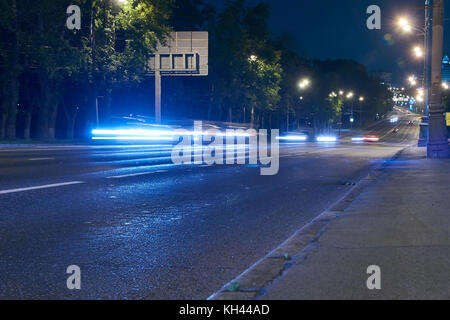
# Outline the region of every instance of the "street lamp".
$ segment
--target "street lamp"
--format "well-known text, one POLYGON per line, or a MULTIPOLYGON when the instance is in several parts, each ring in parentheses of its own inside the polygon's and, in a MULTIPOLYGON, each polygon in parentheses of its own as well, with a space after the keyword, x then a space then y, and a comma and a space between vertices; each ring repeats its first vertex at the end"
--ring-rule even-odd
POLYGON ((413 86, 417 85, 416 77, 412 75, 413 76, 408 77, 408 80, 411 86, 413 86))
POLYGON ((362 102, 366 99, 362 96, 360 96, 358 100, 359 100, 359 124, 361 128, 362 126, 362 102))
POLYGON ((417 94, 415 98, 415 100, 421 103, 424 102, 424 89, 422 88, 418 88, 417 90, 417 94))
POLYGON ((410 32, 412 30, 412 26, 408 23, 410 22, 405 18, 401 18, 398 20, 398 24, 404 32, 410 32))
MULTIPOLYGON (((431 85, 431 58, 432 36, 432 0, 425 0, 425 20, 424 27, 419 27, 410 23, 407 18, 402 18, 398 20, 398 24, 404 32, 409 33, 413 30, 417 31, 419 35, 423 37, 424 41, 424 53, 420 56, 424 57, 424 68, 423 87, 425 88, 424 103, 424 112, 425 116, 428 116, 429 110, 430 91, 431 85)), ((420 127, 419 146, 427 146, 428 127, 424 125, 420 127)))
POLYGON ((354 117, 354 109, 353 111, 354 104, 354 100, 352 99, 354 95, 354 93, 350 91, 346 96, 346 98, 352 101, 351 106, 351 119, 350 117, 351 128, 353 127, 354 117))
POLYGON ((417 32, 421 35, 424 35, 425 33, 425 29, 411 23, 410 22, 407 18, 401 18, 398 20, 398 24, 402 30, 403 31, 406 33, 409 33, 413 31, 413 30, 417 32))
POLYGON ((413 48, 413 51, 416 57, 421 58, 422 58, 424 54, 422 49, 419 47, 417 46, 413 48))
POLYGON ((310 84, 310 80, 306 78, 300 81, 302 82, 299 83, 299 87, 302 89, 303 89, 309 86, 310 84))
MULTIPOLYGON (((311 81, 307 78, 303 78, 299 83, 298 85, 301 90, 305 89, 310 85, 311 81)), ((289 107, 287 107, 286 118, 286 127, 287 133, 289 130, 289 107)), ((257 57, 253 55, 249 57, 251 61, 255 61, 257 58, 257 57)), ((298 98, 302 101, 304 98, 305 97, 301 96, 298 98)))

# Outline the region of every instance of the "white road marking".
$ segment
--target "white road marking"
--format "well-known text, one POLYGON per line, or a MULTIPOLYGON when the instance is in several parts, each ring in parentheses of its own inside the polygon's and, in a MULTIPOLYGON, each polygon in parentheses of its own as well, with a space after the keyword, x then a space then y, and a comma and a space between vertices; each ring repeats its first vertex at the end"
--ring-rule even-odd
POLYGON ((0 190, 0 194, 5 194, 21 192, 35 190, 41 189, 52 188, 63 186, 73 185, 78 184, 82 184, 86 182, 80 181, 73 181, 71 182, 60 183, 54 184, 44 185, 31 187, 21 188, 5 190, 0 190))
POLYGON ((31 158, 27 160, 30 161, 38 161, 51 160, 55 160, 55 158, 31 158))
POLYGON ((110 176, 106 178, 108 179, 116 179, 130 177, 145 175, 148 175, 157 173, 161 173, 168 172, 167 170, 159 170, 157 171, 147 172, 137 173, 124 175, 114 176, 110 176))

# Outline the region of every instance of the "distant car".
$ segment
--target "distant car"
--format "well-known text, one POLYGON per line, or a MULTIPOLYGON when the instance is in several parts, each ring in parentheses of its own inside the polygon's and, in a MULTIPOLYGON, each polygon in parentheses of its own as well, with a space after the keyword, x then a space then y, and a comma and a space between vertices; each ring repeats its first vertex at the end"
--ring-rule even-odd
POLYGON ((399 118, 397 117, 392 117, 390 120, 391 123, 397 123, 399 120, 399 118))
POLYGON ((363 141, 368 142, 379 142, 380 140, 381 139, 377 136, 373 135, 363 136, 363 141))
POLYGON ((399 131, 399 129, 398 128, 394 128, 392 131, 392 133, 398 133, 399 131))
POLYGON ((281 141, 288 142, 298 142, 307 141, 309 140, 310 132, 307 130, 293 130, 295 131, 284 132, 279 135, 281 136, 276 137, 276 139, 281 141))

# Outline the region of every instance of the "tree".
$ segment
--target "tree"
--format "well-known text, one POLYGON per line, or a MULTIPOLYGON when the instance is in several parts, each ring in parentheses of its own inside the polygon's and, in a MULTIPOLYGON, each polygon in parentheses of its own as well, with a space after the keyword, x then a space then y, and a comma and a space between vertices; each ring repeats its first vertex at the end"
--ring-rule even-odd
POLYGON ((253 7, 246 7, 243 0, 228 0, 224 11, 219 15, 217 26, 212 30, 211 53, 211 80, 214 86, 210 107, 216 109, 217 118, 232 121, 247 118, 248 110, 252 121, 255 114, 262 119, 267 112, 274 111, 278 102, 282 69, 279 63, 280 53, 275 51, 271 44, 270 35, 267 31, 266 21, 270 10, 266 3, 259 4, 253 7))
POLYGON ((299 56, 292 47, 288 35, 284 34, 277 40, 276 47, 282 54, 280 61, 283 71, 280 87, 279 118, 284 120, 280 127, 286 127, 287 131, 291 122, 307 116, 305 108, 303 93, 299 91, 298 84, 302 77, 306 77, 310 75, 311 71, 307 60, 299 56))
POLYGON ((147 64, 150 56, 155 49, 158 41, 164 42, 168 35, 170 30, 167 24, 171 11, 172 1, 157 0, 153 1, 147 0, 131 1, 121 4, 115 1, 107 1, 93 0, 91 10, 90 32, 89 37, 84 37, 83 45, 88 53, 88 68, 92 88, 90 96, 93 105, 99 95, 104 97, 107 119, 111 113, 110 104, 112 90, 120 84, 142 81, 148 70, 147 64))
POLYGON ((17 2, 16 0, 12 0, 8 2, 4 1, 0 1, 0 31, 2 35, 0 42, 0 92, 1 96, 0 103, 0 139, 8 138, 9 139, 16 139, 16 124, 17 108, 19 97, 19 76, 22 69, 19 60, 20 40, 19 19, 20 15, 17 2))
MULTIPOLYGON (((158 40, 163 42, 169 31, 166 23, 170 15, 172 1, 158 0, 148 0, 130 1, 123 5, 115 0, 81 0, 77 3, 82 10, 83 23, 81 30, 69 30, 65 27, 67 0, 19 0, 7 1, 1 0, 0 5, 0 30, 2 34, 0 41, 0 67, 1 71, 0 84, 0 138, 15 138, 19 96, 25 103, 33 105, 37 112, 33 112, 29 106, 24 106, 25 119, 29 119, 31 113, 36 114, 37 137, 45 139, 55 139, 57 113, 62 104, 68 127, 72 128, 80 107, 79 103, 70 103, 67 99, 73 99, 71 88, 88 97, 87 102, 90 106, 84 106, 85 112, 92 119, 96 96, 103 95, 106 102, 116 84, 143 80, 147 70, 147 61, 158 40), (30 78, 36 78, 39 89, 37 100, 28 96, 30 78), (19 94, 19 79, 23 79, 20 90, 19 94)), ((25 120, 24 136, 29 137, 31 121, 25 120)), ((68 136, 73 136, 73 132, 68 132, 68 136)))

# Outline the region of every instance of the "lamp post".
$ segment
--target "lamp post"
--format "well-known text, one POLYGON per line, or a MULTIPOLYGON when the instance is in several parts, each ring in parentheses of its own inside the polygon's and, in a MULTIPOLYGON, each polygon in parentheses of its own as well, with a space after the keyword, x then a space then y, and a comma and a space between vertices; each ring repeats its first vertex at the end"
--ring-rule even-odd
MULTIPOLYGON (((429 8, 431 0, 426 0, 425 7, 426 12, 425 15, 426 20, 424 28, 411 24, 407 19, 403 18, 398 21, 399 25, 405 33, 409 33, 413 31, 416 31, 418 35, 424 38, 424 51, 419 47, 417 46, 412 49, 416 57, 423 58, 424 68, 423 86, 426 90, 425 99, 425 115, 427 115, 428 101, 429 92, 430 60, 431 54, 430 56, 431 34, 431 25, 429 25, 431 22, 431 16, 429 8)), ((411 84, 413 82, 410 80, 411 84)))
MULTIPOLYGON (((304 90, 308 87, 310 86, 311 82, 308 78, 303 78, 298 84, 300 90, 304 90)), ((286 130, 288 133, 289 129, 289 107, 287 107, 287 116, 286 123, 287 127, 286 130)), ((301 100, 305 99, 301 95, 299 99, 301 100)))
POLYGON ((359 124, 361 128, 362 126, 362 103, 363 103, 365 99, 362 95, 359 99, 359 124))
MULTIPOLYGON (((417 35, 423 36, 424 40, 424 52, 420 52, 424 58, 424 69, 423 86, 425 90, 424 98, 424 114, 427 118, 429 107, 429 101, 431 82, 431 60, 432 26, 432 4, 433 0, 425 0, 425 23, 424 28, 419 27, 412 24, 405 18, 400 19, 398 23, 404 32, 409 33, 414 30, 419 34, 417 35)), ((418 143, 419 146, 426 146, 428 138, 428 128, 427 123, 422 123, 420 127, 420 135, 418 143)), ((419 52, 416 48, 414 50, 417 56, 419 56, 419 52)))
POLYGON ((425 18, 424 41, 425 56, 424 75, 425 103, 424 112, 425 116, 428 116, 429 106, 429 101, 431 82, 431 59, 432 37, 432 0, 425 0, 425 18))
POLYGON ((444 0, 434 0, 433 8, 432 37, 432 48, 431 89, 429 109, 429 129, 427 151, 427 156, 430 158, 446 158, 450 157, 450 151, 446 126, 445 127, 444 111, 441 94, 442 88, 442 73, 441 64, 443 52, 443 33, 444 29, 443 25, 444 19, 444 0))
MULTIPOLYGON (((339 126, 339 138, 341 135, 341 131, 343 123, 343 106, 341 106, 341 114, 339 126)), ((338 93, 338 95, 334 94, 336 96, 340 95, 338 96, 340 97, 344 95, 344 91, 342 90, 341 89, 338 93)))
POLYGON ((424 53, 422 49, 423 48, 421 48, 418 46, 417 46, 413 48, 413 51, 416 57, 418 58, 422 58, 424 57, 424 53))
POLYGON ((353 106, 354 108, 354 102, 353 98, 354 94, 353 92, 349 92, 346 97, 347 99, 351 100, 351 110, 350 123, 350 127, 353 128, 354 116, 354 111, 353 106))

